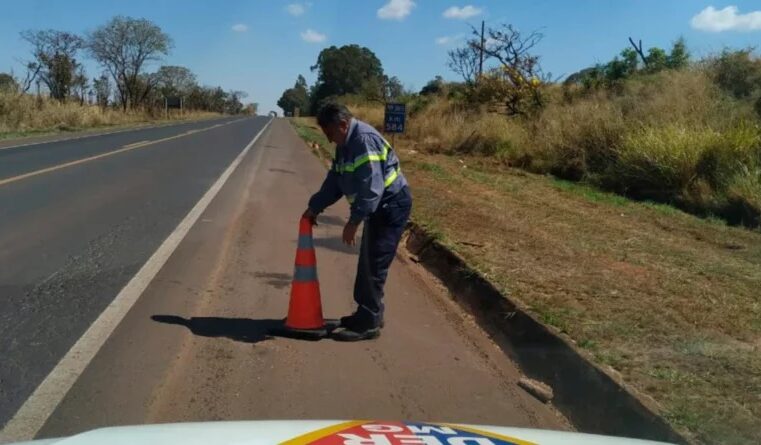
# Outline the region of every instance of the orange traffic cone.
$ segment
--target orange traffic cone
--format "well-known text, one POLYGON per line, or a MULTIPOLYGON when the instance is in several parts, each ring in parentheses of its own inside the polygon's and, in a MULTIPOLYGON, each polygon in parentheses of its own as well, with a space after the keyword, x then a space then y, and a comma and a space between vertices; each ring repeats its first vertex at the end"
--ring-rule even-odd
POLYGON ((300 220, 298 244, 296 256, 294 273, 291 290, 288 314, 284 328, 279 330, 280 335, 317 339, 327 336, 329 329, 326 325, 322 312, 320 290, 317 276, 316 257, 313 240, 311 222, 307 217, 300 220))

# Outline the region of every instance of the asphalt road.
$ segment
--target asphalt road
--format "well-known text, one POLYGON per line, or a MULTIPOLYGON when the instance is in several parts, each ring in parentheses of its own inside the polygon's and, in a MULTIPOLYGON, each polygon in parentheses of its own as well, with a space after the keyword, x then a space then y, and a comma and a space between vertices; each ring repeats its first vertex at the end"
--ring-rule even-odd
MULTIPOLYGON (((274 119, 248 151, 243 150, 267 123, 263 117, 139 131, 83 140, 0 151, 0 296, 0 424, 32 422, 35 437, 58 437, 102 426, 179 421, 296 418, 377 418, 442 421, 562 429, 570 426, 551 406, 540 403, 515 385, 522 373, 417 265, 400 256, 392 268, 388 281, 386 329, 377 341, 347 344, 330 341, 308 342, 267 336, 267 331, 286 314, 299 216, 310 194, 319 187, 325 171, 284 119, 274 119), (213 188, 224 185, 177 241, 176 248, 140 291, 90 357, 66 352, 88 336, 124 293, 152 261, 151 253, 162 249, 213 188), (76 374, 59 399, 37 396, 53 375, 76 374), (30 406, 21 422, 16 412, 30 406), (114 155, 92 158, 119 149, 114 155)), ((340 244, 340 235, 348 210, 342 201, 323 215, 315 234, 324 313, 334 319, 353 311, 351 294, 357 252, 340 244)))
POLYGON ((0 186, 0 360, 0 424, 4 424, 46 375, 184 216, 232 160, 265 124, 266 118, 228 119, 191 123, 0 150, 0 182, 23 177, 0 186), (25 178, 26 174, 117 150, 137 142, 158 140, 202 129, 208 130, 25 178))

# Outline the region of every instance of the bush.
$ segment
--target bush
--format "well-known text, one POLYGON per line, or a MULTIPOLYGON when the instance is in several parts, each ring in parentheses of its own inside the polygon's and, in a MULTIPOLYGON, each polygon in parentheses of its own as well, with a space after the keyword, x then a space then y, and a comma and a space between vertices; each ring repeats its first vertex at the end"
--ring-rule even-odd
POLYGON ((754 95, 761 87, 761 59, 757 58, 752 55, 752 49, 744 49, 746 50, 734 51, 725 50, 715 59, 708 61, 714 80, 720 87, 729 92, 737 98, 745 98, 754 95))
POLYGON ((529 150, 531 158, 530 169, 539 173, 551 173, 565 179, 578 180, 590 177, 604 168, 615 154, 615 149, 626 129, 626 125, 622 111, 601 94, 586 100, 565 104, 552 104, 531 125, 531 142, 529 150))
MULTIPOLYGON (((733 223, 758 226, 761 212, 761 127, 754 110, 754 101, 736 98, 715 81, 713 68, 707 66, 634 76, 610 89, 586 90, 572 86, 543 86, 542 93, 549 104, 536 115, 511 118, 441 94, 414 98, 410 103, 407 130, 402 140, 410 141, 417 150, 433 153, 466 154, 492 157, 504 163, 544 174, 549 173, 565 179, 588 182, 602 188, 635 198, 669 203, 696 214, 720 216, 733 223)), ((358 116, 379 127, 382 123, 384 109, 379 104, 364 104, 351 107, 358 116)))
POLYGON ((735 176, 732 182, 727 189, 726 195, 727 203, 726 208, 720 214, 731 223, 736 224, 741 224, 750 227, 756 227, 761 226, 761 168, 756 168, 755 170, 747 169, 740 174, 735 176))
POLYGON ((615 159, 600 177, 601 184, 623 194, 643 199, 653 199, 659 201, 673 201, 679 198, 698 177, 698 167, 704 152, 713 151, 724 141, 722 135, 717 132, 706 129, 690 129, 671 125, 660 127, 646 127, 628 134, 623 137, 615 159))

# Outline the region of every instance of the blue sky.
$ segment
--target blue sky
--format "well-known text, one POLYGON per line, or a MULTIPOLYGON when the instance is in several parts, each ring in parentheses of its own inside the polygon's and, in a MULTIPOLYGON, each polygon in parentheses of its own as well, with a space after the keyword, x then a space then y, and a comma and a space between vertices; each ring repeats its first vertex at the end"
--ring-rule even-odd
MULTIPOLYGON (((308 70, 325 46, 355 43, 366 46, 378 54, 388 75, 397 75, 406 86, 418 89, 438 73, 449 79, 456 77, 446 69, 446 52, 468 35, 470 25, 486 20, 487 24, 510 23, 523 31, 540 30, 545 36, 537 50, 545 70, 559 76, 611 58, 627 45, 628 36, 643 40, 644 46, 669 46, 678 36, 684 36, 693 54, 700 56, 721 50, 724 46, 743 47, 761 44, 761 0, 735 0, 728 2, 714 2, 710 0, 573 0, 495 1, 477 0, 461 2, 424 0, 327 0, 295 1, 183 0, 82 1, 27 0, 4 3, 0 23, 0 71, 21 70, 17 60, 27 57, 29 47, 18 37, 21 30, 50 28, 85 33, 118 14, 146 18, 156 23, 174 38, 174 48, 164 63, 190 67, 201 83, 246 91, 250 101, 259 102, 261 111, 278 110, 275 104, 284 89, 292 86, 298 74, 304 74, 311 86, 316 76, 308 70)), ((88 75, 93 76, 101 71, 93 62, 87 62, 88 75)))

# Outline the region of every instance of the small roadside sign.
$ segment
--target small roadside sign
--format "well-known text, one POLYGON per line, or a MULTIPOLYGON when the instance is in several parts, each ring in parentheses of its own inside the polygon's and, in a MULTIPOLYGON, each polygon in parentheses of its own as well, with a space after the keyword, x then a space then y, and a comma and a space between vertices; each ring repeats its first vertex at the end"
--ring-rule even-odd
POLYGON ((406 105, 401 103, 388 103, 385 108, 384 125, 384 131, 387 133, 403 133, 405 128, 406 105))
POLYGON ((168 108, 182 108, 182 98, 177 96, 168 96, 166 97, 165 98, 165 106, 168 108))

